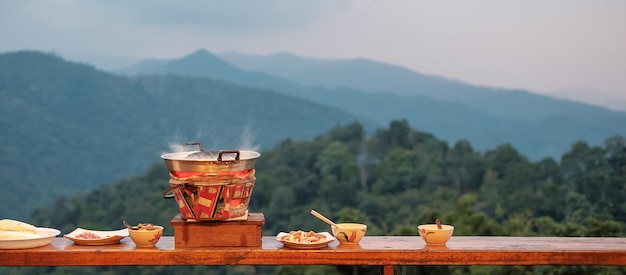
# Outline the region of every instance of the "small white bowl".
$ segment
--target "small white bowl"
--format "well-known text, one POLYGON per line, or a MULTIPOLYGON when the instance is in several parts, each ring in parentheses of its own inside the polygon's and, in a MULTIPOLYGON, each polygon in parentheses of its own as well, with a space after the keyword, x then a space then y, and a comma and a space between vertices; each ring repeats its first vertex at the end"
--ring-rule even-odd
POLYGON ((340 223, 336 225, 339 227, 330 226, 335 238, 342 244, 358 244, 366 234, 367 226, 368 225, 356 223, 340 223))
POLYGON ((453 234, 454 227, 450 225, 441 225, 442 229, 438 228, 437 224, 425 224, 423 225, 419 225, 418 228, 419 233, 422 238, 428 245, 437 246, 442 246, 446 244, 453 234))

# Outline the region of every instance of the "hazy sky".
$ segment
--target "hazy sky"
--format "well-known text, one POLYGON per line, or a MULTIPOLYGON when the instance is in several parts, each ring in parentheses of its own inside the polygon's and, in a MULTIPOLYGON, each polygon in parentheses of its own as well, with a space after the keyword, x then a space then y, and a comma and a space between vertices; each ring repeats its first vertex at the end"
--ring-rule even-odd
POLYGON ((497 87, 526 89, 533 92, 582 100, 626 111, 626 0, 521 0, 517 1, 495 0, 454 1, 440 0, 427 1, 415 0, 267 0, 263 1, 213 0, 162 1, 152 0, 48 0, 0 0, 0 53, 28 49, 55 53, 71 61, 87 62, 104 69, 118 68, 137 60, 151 58, 168 59, 181 57, 201 48, 217 53, 231 51, 249 54, 269 54, 277 52, 288 52, 305 57, 328 58, 365 58, 403 66, 421 73, 442 76, 474 84, 497 87))

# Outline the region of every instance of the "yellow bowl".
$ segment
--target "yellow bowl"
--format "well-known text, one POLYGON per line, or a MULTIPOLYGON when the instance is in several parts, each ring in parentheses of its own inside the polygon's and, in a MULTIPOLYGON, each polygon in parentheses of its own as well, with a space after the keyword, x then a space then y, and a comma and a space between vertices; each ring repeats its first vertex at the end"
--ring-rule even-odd
POLYGON ((454 227, 450 225, 442 225, 442 229, 438 229, 437 224, 425 224, 423 225, 419 225, 418 228, 419 233, 423 240, 429 245, 445 245, 452 235, 454 230, 454 227))
POLYGON ((154 225, 155 229, 151 230, 141 229, 138 230, 128 229, 129 235, 131 239, 136 245, 138 247, 152 247, 156 245, 162 235, 163 227, 161 226, 154 225))
POLYGON ((355 223, 341 223, 337 224, 338 227, 331 226, 331 231, 332 229, 333 234, 341 244, 358 244, 365 235, 367 229, 367 225, 363 224, 355 223))

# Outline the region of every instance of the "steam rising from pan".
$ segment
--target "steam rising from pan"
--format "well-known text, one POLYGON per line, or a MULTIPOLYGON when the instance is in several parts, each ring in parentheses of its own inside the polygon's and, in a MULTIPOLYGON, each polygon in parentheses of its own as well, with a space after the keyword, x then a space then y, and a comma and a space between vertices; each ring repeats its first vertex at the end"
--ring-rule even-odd
MULTIPOLYGON (((191 159, 216 159, 218 155, 219 150, 224 149, 231 149, 245 151, 258 151, 260 146, 254 145, 255 135, 251 129, 250 125, 246 125, 241 132, 239 144, 236 146, 226 146, 214 145, 210 148, 205 148, 204 153, 191 156, 188 157, 191 159)), ((191 153, 198 148, 194 147, 185 146, 183 140, 187 140, 178 135, 170 141, 168 147, 170 152, 162 152, 161 155, 170 153, 189 152, 191 153)), ((211 139, 228 139, 223 136, 217 135, 218 136, 211 139)), ((198 136, 203 136, 206 134, 197 133, 198 136)), ((202 143, 206 147, 206 143, 202 143)), ((213 144, 217 144, 220 142, 216 142, 213 144)), ((214 134, 217 132, 211 132, 214 134)))

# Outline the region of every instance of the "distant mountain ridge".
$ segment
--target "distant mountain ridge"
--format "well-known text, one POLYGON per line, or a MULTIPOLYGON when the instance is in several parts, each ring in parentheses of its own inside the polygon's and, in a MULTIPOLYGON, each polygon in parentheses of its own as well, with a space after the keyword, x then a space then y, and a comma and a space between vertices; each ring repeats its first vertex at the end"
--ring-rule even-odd
POLYGON ((156 73, 180 74, 220 78, 226 81, 250 87, 271 89, 286 94, 302 97, 345 110, 383 125, 392 119, 406 118, 415 129, 432 133, 450 142, 466 138, 479 150, 487 150, 503 143, 511 143, 523 154, 534 160, 549 156, 559 158, 576 141, 583 140, 591 144, 599 144, 611 136, 626 134, 626 114, 570 101, 560 100, 523 91, 499 89, 470 85, 440 77, 423 75, 404 68, 363 59, 347 60, 326 60, 303 58, 284 53, 266 56, 253 56, 231 53, 219 55, 223 59, 215 63, 216 56, 204 50, 199 50, 181 59, 141 62, 118 73, 147 74, 156 73), (193 65, 185 66, 180 65, 193 59, 194 70, 189 69, 193 65), (234 66, 241 68, 233 71, 234 66))
POLYGON ((624 113, 617 112, 598 107, 570 101, 557 99, 520 90, 515 90, 476 86, 441 77, 421 74, 399 66, 363 59, 329 60, 305 58, 286 53, 281 53, 264 56, 245 55, 231 52, 218 55, 222 59, 233 65, 245 70, 263 72, 278 77, 286 79, 305 86, 318 86, 332 89, 347 87, 368 92, 387 92, 405 96, 418 95, 423 95, 434 99, 461 103, 499 116, 524 120, 531 122, 562 115, 570 117, 582 118, 575 113, 566 113, 575 107, 584 114, 592 111, 596 115, 624 117, 624 113))
MULTIPOLYGON (((279 53, 263 56, 246 55, 230 52, 217 55, 229 63, 244 70, 262 72, 293 81, 304 86, 318 86, 332 89, 344 87, 349 87, 368 92, 388 92, 403 95, 422 95, 441 100, 458 99, 459 95, 455 93, 450 93, 451 89, 462 87, 466 89, 468 85, 449 79, 417 73, 403 67, 378 62, 362 58, 330 60, 301 57, 287 53, 279 53)), ((480 96, 486 96, 494 91, 482 90, 480 96)))
POLYGON ((260 150, 272 147, 286 139, 310 139, 336 126, 359 121, 371 129, 374 124, 343 111, 308 100, 277 93, 264 89, 252 89, 213 79, 171 75, 158 75, 131 77, 113 75, 88 65, 70 62, 52 54, 29 51, 0 54, 0 130, 0 180, 3 184, 3 194, 0 198, 0 217, 25 218, 30 210, 47 203, 59 196, 89 190, 100 184, 143 173, 156 162, 161 162, 159 155, 170 150, 169 145, 192 141, 201 141, 206 149, 254 149, 260 150))

